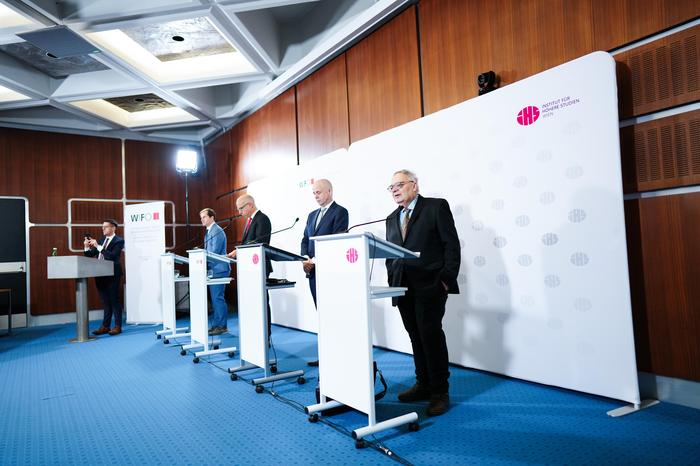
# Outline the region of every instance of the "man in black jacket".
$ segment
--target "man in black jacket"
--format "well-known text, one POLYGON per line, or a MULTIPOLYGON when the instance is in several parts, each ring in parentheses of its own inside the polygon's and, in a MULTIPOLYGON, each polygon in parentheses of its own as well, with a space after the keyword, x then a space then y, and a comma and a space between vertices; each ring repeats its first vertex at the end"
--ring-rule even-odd
POLYGON ((98 335, 108 334, 113 336, 122 333, 122 307, 119 290, 122 273, 120 262, 121 253, 124 247, 124 239, 115 234, 118 225, 115 219, 106 219, 102 226, 103 236, 98 240, 86 236, 84 242, 84 256, 95 257, 100 260, 106 260, 114 262, 114 275, 94 278, 104 311, 102 326, 91 333, 98 335), (114 315, 114 327, 110 330, 112 315, 114 315))
POLYGON ((386 237, 388 241, 420 254, 419 259, 390 259, 386 261, 389 285, 409 288, 404 296, 393 299, 393 304, 398 306, 404 326, 409 334, 413 350, 416 378, 416 383, 408 390, 398 395, 401 402, 430 401, 426 414, 433 416, 444 414, 449 408, 449 385, 448 352, 442 322, 448 293, 459 294, 457 279, 460 264, 460 243, 448 202, 443 199, 423 197, 419 195, 418 178, 409 170, 400 170, 394 174, 388 190, 399 207, 386 218, 386 237))

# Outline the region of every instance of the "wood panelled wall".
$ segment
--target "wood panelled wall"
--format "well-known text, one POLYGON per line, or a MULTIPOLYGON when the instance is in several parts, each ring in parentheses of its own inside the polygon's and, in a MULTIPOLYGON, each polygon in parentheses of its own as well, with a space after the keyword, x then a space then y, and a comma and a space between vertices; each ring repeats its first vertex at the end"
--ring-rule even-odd
MULTIPOLYGON (((72 280, 46 280, 46 258, 53 247, 57 247, 60 254, 73 254, 68 247, 68 229, 64 226, 69 220, 69 198, 83 198, 99 200, 122 199, 123 180, 122 173, 122 141, 115 139, 0 128, 0 195, 28 197, 29 203, 29 221, 39 226, 30 227, 30 299, 32 316, 74 311, 75 307, 74 284, 72 280)), ((127 199, 173 200, 176 210, 176 221, 185 223, 184 179, 174 171, 176 145, 127 141, 124 147, 127 199)), ((70 205, 70 221, 79 224, 100 224, 104 218, 112 217, 123 222, 122 202, 73 201, 70 205)), ((190 219, 193 225, 192 236, 202 237, 198 211, 203 202, 203 177, 190 178, 190 219)), ((102 234, 99 227, 77 226, 72 228, 71 246, 75 249, 82 248, 83 233, 89 233, 98 238, 102 234)), ((102 308, 94 286, 89 286, 89 301, 91 310, 102 308)), ((185 250, 186 228, 179 227, 176 235, 177 243, 185 250)), ((166 204, 166 222, 172 222, 172 209, 166 204)), ((166 231, 166 244, 173 244, 172 229, 166 231)), ((121 226, 116 233, 124 235, 121 226)))
MULTIPOLYGON (((210 146, 210 155, 220 167, 229 156, 231 172, 227 180, 217 181, 218 193, 241 187, 268 174, 268 169, 306 161, 401 124, 477 96, 477 75, 490 69, 498 73, 501 87, 596 50, 612 51, 700 16, 700 2, 693 0, 419 0, 283 95, 243 121, 231 130, 228 154, 221 137, 210 146), (270 157, 271 134, 279 138, 277 156, 270 157), (296 144, 291 132, 295 125, 293 118, 294 92, 296 96, 296 144)), ((700 251, 692 245, 700 235, 698 194, 626 201, 630 271, 639 369, 658 374, 700 381, 700 300, 696 295, 700 285, 700 251)), ((700 100, 698 81, 697 27, 693 27, 616 55, 619 75, 618 86, 622 119, 700 100)), ((625 192, 632 193, 668 187, 698 185, 700 125, 696 111, 624 128, 621 132, 625 192)))

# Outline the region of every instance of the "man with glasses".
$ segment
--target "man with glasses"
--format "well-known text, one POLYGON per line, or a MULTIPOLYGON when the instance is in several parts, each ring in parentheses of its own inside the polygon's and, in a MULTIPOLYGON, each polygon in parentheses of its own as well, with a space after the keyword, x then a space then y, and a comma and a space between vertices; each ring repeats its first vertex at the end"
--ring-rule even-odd
POLYGON ((414 358, 416 382, 412 387, 398 395, 400 402, 430 401, 426 413, 431 416, 443 415, 449 408, 448 381, 449 375, 447 346, 442 324, 448 293, 459 294, 457 279, 460 264, 460 245, 453 217, 448 203, 445 199, 423 197, 419 194, 418 177, 408 169, 395 172, 388 190, 399 207, 386 218, 386 237, 388 241, 420 254, 419 259, 386 259, 389 286, 409 288, 404 296, 392 299, 392 305, 398 306, 404 326, 410 337, 414 358))
MULTIPOLYGON (((237 210, 246 220, 240 244, 242 245, 256 243, 270 244, 272 228, 269 217, 257 209, 254 198, 250 195, 246 194, 239 197, 236 201, 237 210)), ((269 303, 269 294, 268 292, 267 299, 268 335, 271 333, 271 317, 269 303)), ((270 260, 266 258, 266 277, 268 277, 273 270, 270 260)), ((236 249, 228 253, 228 257, 236 258, 236 249)))
MULTIPOLYGON (((226 254, 226 248, 227 240, 223 229, 216 223, 214 210, 210 208, 205 208, 200 211, 200 219, 202 224, 206 229, 204 244, 204 249, 209 252, 215 253, 221 255, 226 254)), ((228 306, 226 302, 224 294, 226 284, 217 284, 207 286, 209 292, 213 309, 213 313, 211 321, 211 327, 209 330, 209 335, 219 335, 228 332, 227 326, 228 306)), ((230 274, 230 264, 224 262, 211 260, 207 259, 207 273, 209 277, 214 278, 228 277, 230 274)))
POLYGON ((91 333, 97 336, 107 334, 113 336, 122 333, 122 306, 119 289, 122 272, 120 261, 121 253, 124 247, 124 239, 115 233, 118 226, 117 221, 113 219, 106 219, 102 225, 103 236, 99 241, 87 235, 84 240, 84 256, 95 257, 100 260, 106 260, 114 262, 114 276, 95 277, 95 281, 104 312, 102 325, 91 333), (110 330, 112 315, 114 315, 114 327, 110 330))
MULTIPOLYGON (((326 179, 318 179, 312 185, 312 192, 319 208, 311 212, 308 216, 301 245, 301 255, 308 258, 302 265, 308 279, 313 301, 316 306, 316 287, 314 258, 315 254, 315 242, 308 239, 314 236, 320 236, 343 233, 348 229, 349 215, 347 209, 336 203, 333 199, 333 190, 331 182, 326 179)), ((318 360, 309 361, 308 366, 318 366, 318 360)))

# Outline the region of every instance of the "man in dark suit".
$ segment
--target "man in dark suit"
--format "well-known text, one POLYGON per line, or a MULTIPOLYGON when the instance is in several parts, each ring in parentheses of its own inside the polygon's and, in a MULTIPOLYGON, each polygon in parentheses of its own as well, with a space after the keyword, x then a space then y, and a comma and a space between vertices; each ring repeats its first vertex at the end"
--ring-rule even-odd
MULTIPOLYGON (((202 224, 206 229, 204 244, 204 250, 221 255, 226 254, 227 244, 226 236, 223 230, 216 222, 216 215, 214 210, 210 208, 205 208, 200 211, 200 219, 202 224)), ((228 310, 228 306, 225 299, 225 284, 208 285, 208 287, 213 309, 213 313, 211 321, 211 326, 209 330, 209 335, 219 335, 228 332, 227 324, 228 310)), ((207 275, 211 278, 221 278, 230 276, 230 264, 212 259, 207 259, 207 275)))
MULTIPOLYGON (((343 233, 348 229, 349 215, 347 209, 334 202, 332 185, 328 179, 315 180, 312 186, 312 191, 316 201, 320 207, 309 214, 301 243, 301 255, 308 258, 303 264, 303 268, 309 281, 309 285, 314 302, 316 306, 316 287, 314 258, 315 254, 315 242, 309 240, 310 237, 343 233)), ((318 366, 318 360, 308 362, 309 366, 318 366)))
MULTIPOLYGON (((258 210, 253 197, 247 194, 240 197, 236 200, 236 204, 239 214, 246 218, 245 225, 240 243, 241 245, 257 243, 269 244, 271 239, 271 222, 268 216, 258 210)), ((268 336, 271 332, 271 318, 268 292, 267 297, 267 306, 268 336)), ((270 259, 266 258, 266 277, 268 277, 273 270, 270 259)), ((236 251, 235 249, 227 255, 235 259, 236 251)))
POLYGON ((86 236, 84 243, 84 256, 95 257, 99 260, 108 260, 114 262, 114 275, 94 278, 104 310, 102 325, 91 333, 98 335, 108 334, 113 336, 122 333, 122 307, 119 290, 122 271, 120 260, 121 253, 124 247, 124 239, 115 234, 118 224, 115 219, 106 219, 102 226, 103 235, 99 240, 86 236), (110 330, 112 315, 114 315, 114 327, 110 330))
POLYGON ((412 402, 429 399, 427 414, 431 416, 441 415, 449 409, 448 381, 449 375, 447 346, 442 324, 448 293, 459 293, 457 278, 460 265, 460 245, 449 203, 443 199, 423 197, 419 195, 418 178, 409 170, 400 170, 393 175, 391 184, 388 189, 399 207, 386 218, 386 236, 388 241, 420 254, 419 259, 387 259, 386 264, 390 286, 400 286, 409 288, 404 296, 393 299, 393 304, 398 306, 403 322, 411 340, 417 382, 409 389, 399 394, 400 402, 412 402))

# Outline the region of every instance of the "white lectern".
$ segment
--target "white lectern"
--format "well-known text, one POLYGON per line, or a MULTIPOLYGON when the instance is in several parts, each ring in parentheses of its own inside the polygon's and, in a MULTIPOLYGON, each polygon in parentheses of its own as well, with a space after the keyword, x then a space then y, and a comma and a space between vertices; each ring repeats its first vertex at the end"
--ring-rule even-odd
POLYGON ((161 255, 161 300, 163 329, 155 332, 157 339, 163 338, 163 343, 168 344, 170 339, 191 336, 187 327, 176 328, 175 282, 189 282, 189 278, 185 277, 175 276, 175 264, 189 264, 188 258, 171 253, 166 253, 161 255))
POLYGON ((204 348, 194 353, 193 363, 198 363, 200 357, 227 352, 229 357, 234 357, 236 347, 219 348, 221 340, 214 337, 210 343, 208 333, 207 298, 207 285, 229 284, 232 277, 208 278, 207 273, 207 259, 224 262, 235 263, 234 259, 201 249, 187 250, 189 258, 190 310, 191 343, 182 346, 181 355, 185 356, 187 349, 204 348))
POLYGON ((264 244, 253 244, 237 246, 237 280, 239 324, 241 353, 240 360, 240 366, 229 368, 232 380, 236 380, 240 371, 262 368, 264 372, 264 377, 251 380, 258 394, 263 392, 262 384, 296 376, 299 384, 305 383, 304 370, 299 370, 282 373, 277 373, 277 361, 269 361, 269 344, 267 305, 267 290, 294 287, 294 282, 281 282, 274 284, 268 284, 265 268, 266 259, 277 261, 304 261, 304 257, 264 244))
POLYGON ((87 280, 89 277, 112 276, 114 273, 114 262, 106 260, 99 260, 95 258, 80 256, 49 256, 47 259, 47 275, 48 279, 75 279, 76 295, 76 315, 77 337, 69 341, 74 342, 84 342, 92 340, 96 338, 89 336, 89 317, 87 285, 87 280))
POLYGON ((374 382, 371 308, 370 300, 403 295, 407 289, 402 287, 382 287, 370 285, 370 267, 372 258, 387 258, 416 259, 418 255, 406 249, 378 238, 369 233, 348 233, 315 237, 315 260, 317 289, 319 373, 321 398, 320 403, 306 407, 310 422, 316 422, 320 411, 343 405, 353 408, 368 415, 368 426, 356 429, 351 433, 360 446, 362 437, 390 428, 409 423, 409 430, 417 430, 417 414, 413 412, 377 423, 375 417, 375 391, 374 382))

